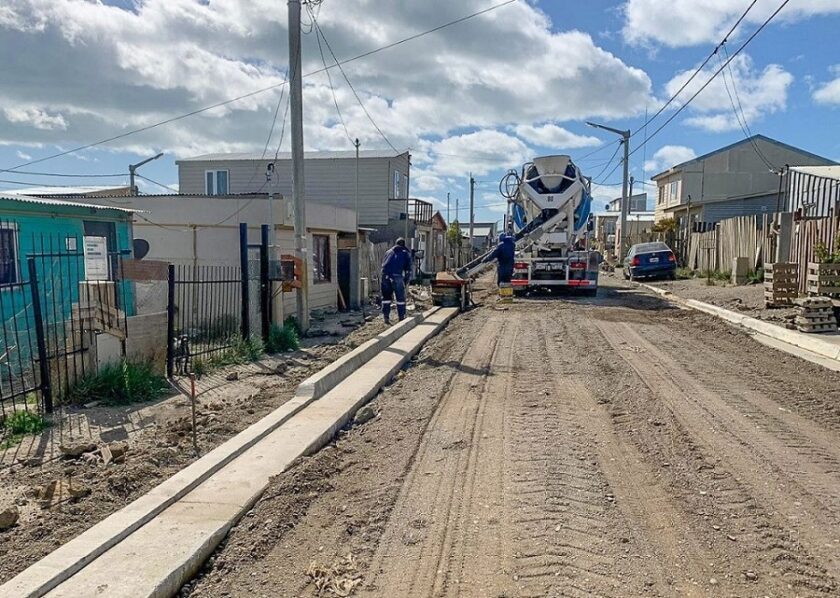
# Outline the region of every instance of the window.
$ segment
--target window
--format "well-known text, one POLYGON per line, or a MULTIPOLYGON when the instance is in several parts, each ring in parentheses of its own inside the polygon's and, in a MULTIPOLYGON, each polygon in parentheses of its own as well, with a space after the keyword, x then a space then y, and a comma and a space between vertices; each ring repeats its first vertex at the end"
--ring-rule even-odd
POLYGON ((229 177, 229 171, 225 170, 210 170, 205 171, 206 189, 206 194, 211 195, 227 195, 229 192, 229 187, 228 183, 229 177))
POLYGON ((0 285, 12 284, 19 281, 19 276, 17 258, 18 253, 17 248, 16 230, 7 224, 0 226, 0 285))
POLYGON ((669 202, 678 201, 678 192, 679 194, 678 188, 679 184, 678 181, 670 182, 669 189, 669 202))
POLYGON ((316 283, 331 282, 331 264, 330 237, 326 235, 313 234, 313 281, 316 283))
POLYGON ((400 171, 394 171, 394 199, 398 199, 401 198, 400 175, 400 171))
POLYGON ((658 189, 658 204, 662 204, 664 202, 665 196, 665 187, 663 186, 659 186, 658 189))

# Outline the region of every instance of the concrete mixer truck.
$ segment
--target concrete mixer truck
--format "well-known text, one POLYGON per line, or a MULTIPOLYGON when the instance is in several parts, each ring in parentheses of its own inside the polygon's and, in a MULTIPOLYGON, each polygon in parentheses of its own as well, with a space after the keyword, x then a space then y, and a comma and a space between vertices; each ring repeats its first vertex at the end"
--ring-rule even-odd
MULTIPOLYGON (((595 295, 597 291, 600 254, 589 249, 591 230, 591 205, 590 182, 567 155, 536 157, 532 162, 524 164, 520 171, 511 170, 500 181, 500 191, 508 200, 508 221, 515 240, 516 255, 511 283, 516 296, 538 290, 575 289, 586 295, 595 295)), ((460 277, 467 278, 479 270, 489 254, 485 254, 456 271, 460 277)))

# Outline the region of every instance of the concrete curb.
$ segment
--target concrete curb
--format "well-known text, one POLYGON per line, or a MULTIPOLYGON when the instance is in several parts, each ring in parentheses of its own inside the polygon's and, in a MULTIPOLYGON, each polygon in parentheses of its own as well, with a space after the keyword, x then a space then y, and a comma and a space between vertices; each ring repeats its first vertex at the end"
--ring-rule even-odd
MULTIPOLYGON (((406 331, 415 328, 428 328, 418 340, 411 341, 410 346, 397 348, 393 346, 385 347, 383 351, 392 350, 402 357, 389 369, 378 372, 375 382, 362 394, 345 406, 344 411, 320 434, 303 449, 298 457, 313 454, 329 443, 332 439, 353 417, 358 410, 376 396, 384 385, 390 381, 397 373, 428 341, 442 330, 457 313, 454 309, 438 322, 428 322, 429 318, 442 308, 433 308, 423 314, 420 322, 406 327, 406 331)), ((183 558, 182 562, 172 566, 168 575, 157 583, 149 598, 169 598, 177 593, 180 588, 197 574, 204 562, 210 557, 229 531, 257 502, 268 487, 270 481, 266 480, 265 484, 257 489, 244 505, 223 522, 211 536, 200 542, 189 555, 183 558)), ((409 342, 409 339, 398 338, 400 343, 409 342)), ((56 598, 65 598, 63 593, 56 598)))
POLYGON ((296 391, 295 396, 280 407, 160 484, 122 509, 116 512, 57 549, 0 587, 0 598, 40 597, 71 577, 185 496, 217 472, 257 443, 368 361, 380 351, 441 308, 435 308, 406 320, 364 343, 303 382, 296 391))
POLYGON ((707 303, 691 299, 683 299, 669 291, 641 283, 636 283, 641 286, 658 294, 667 299, 704 313, 718 317, 732 324, 749 329, 776 340, 810 352, 826 358, 840 361, 840 346, 825 341, 816 337, 788 329, 707 303))
POLYGON ((295 392, 295 398, 308 399, 318 399, 385 347, 391 344, 397 339, 438 310, 437 306, 423 313, 417 314, 403 321, 364 343, 352 351, 327 366, 301 383, 295 392))

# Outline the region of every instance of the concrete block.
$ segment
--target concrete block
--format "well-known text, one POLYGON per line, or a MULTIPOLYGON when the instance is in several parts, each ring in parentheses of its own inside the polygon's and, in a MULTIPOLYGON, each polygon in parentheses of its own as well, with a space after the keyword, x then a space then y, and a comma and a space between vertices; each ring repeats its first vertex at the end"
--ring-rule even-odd
POLYGON ((750 258, 744 257, 733 257, 731 276, 731 280, 733 284, 741 285, 747 282, 750 269, 750 258))

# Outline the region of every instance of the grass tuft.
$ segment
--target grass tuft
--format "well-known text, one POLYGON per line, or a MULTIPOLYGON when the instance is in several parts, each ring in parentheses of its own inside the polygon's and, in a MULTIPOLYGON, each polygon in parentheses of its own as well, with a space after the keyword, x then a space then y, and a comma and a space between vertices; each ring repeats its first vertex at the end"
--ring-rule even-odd
POLYGON ((104 366, 97 372, 82 377, 71 387, 66 396, 66 402, 74 404, 84 404, 98 399, 108 405, 123 405, 154 400, 166 394, 169 388, 164 377, 155 373, 150 364, 123 361, 118 363, 104 366))
POLYGON ((43 416, 33 411, 18 411, 9 415, 0 422, 0 428, 2 428, 5 437, 0 445, 0 449, 7 449, 19 443, 23 436, 33 434, 38 434, 48 427, 49 423, 45 420, 43 416))
POLYGON ((299 332, 295 321, 289 321, 288 318, 282 327, 274 323, 270 326, 268 341, 266 345, 267 352, 272 353, 278 353, 298 349, 300 345, 299 332))

